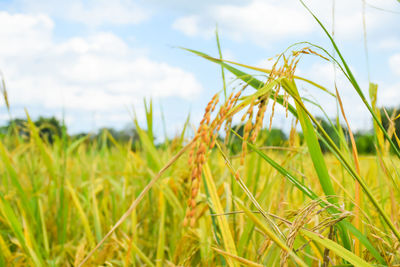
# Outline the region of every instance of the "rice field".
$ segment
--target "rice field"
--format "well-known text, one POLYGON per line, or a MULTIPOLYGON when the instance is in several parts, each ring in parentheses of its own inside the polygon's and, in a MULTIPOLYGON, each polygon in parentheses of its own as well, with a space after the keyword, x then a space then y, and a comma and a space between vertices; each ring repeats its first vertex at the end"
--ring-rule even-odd
POLYGON ((146 109, 147 127, 142 127, 134 120, 139 137, 136 149, 132 149, 132 142, 118 142, 106 131, 100 140, 88 137, 70 138, 65 132, 51 144, 41 137, 38 129, 29 117, 25 126, 30 138, 24 139, 10 132, 0 140, 0 266, 400 266, 399 188, 400 144, 392 122, 386 129, 376 105, 377 87, 370 83, 370 96, 365 96, 332 37, 320 23, 336 53, 335 58, 325 49, 309 43, 296 44, 277 57, 272 69, 263 69, 215 58, 195 50, 186 50, 234 75, 239 83, 227 86, 213 97, 205 108, 203 119, 198 125, 186 124, 180 135, 160 146, 155 143, 152 129, 159 126, 153 120, 151 107, 146 109), (369 111, 374 124, 375 154, 359 155, 351 128, 344 113, 338 87, 334 92, 295 74, 299 59, 310 56, 333 63, 347 78, 369 111), (340 141, 335 143, 309 109, 297 86, 300 81, 334 96, 347 130, 340 123, 332 123, 340 141), (267 136, 260 133, 266 131, 278 105, 288 112, 287 124, 292 125, 288 140, 279 147, 264 147, 267 136), (231 123, 240 120, 243 130, 241 134, 231 123), (240 152, 232 152, 233 141, 240 143, 240 152), (328 152, 322 153, 321 145, 327 146, 328 152))

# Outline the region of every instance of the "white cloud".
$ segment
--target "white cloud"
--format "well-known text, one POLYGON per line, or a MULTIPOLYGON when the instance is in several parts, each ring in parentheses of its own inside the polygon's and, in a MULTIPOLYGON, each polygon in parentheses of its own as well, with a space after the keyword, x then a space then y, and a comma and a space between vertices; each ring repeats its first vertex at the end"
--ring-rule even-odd
MULTIPOLYGON (((173 28, 180 31, 189 36, 200 36, 204 38, 209 38, 217 22, 223 36, 224 35, 234 40, 239 41, 247 39, 262 46, 267 46, 274 42, 295 37, 303 37, 313 33, 318 27, 317 23, 301 4, 299 1, 287 0, 271 0, 267 1, 259 0, 253 0, 245 4, 220 4, 210 5, 208 9, 204 10, 202 9, 201 13, 195 13, 183 16, 177 19, 173 24, 173 28)), ((337 38, 342 39, 359 39, 363 37, 362 16, 362 1, 342 1, 335 1, 335 33, 337 38)), ((332 7, 331 2, 316 0, 307 0, 306 3, 323 23, 330 32, 332 26, 332 7)), ((366 10, 366 20, 368 35, 374 32, 393 21, 393 16, 388 15, 384 12, 368 8, 366 10)), ((393 7, 393 3, 388 5, 388 1, 382 1, 386 8, 393 7)))
POLYGON ((400 36, 399 38, 392 36, 385 39, 381 40, 380 40, 377 46, 382 49, 399 49, 400 47, 400 36))
POLYGON ((397 83, 392 84, 388 84, 384 83, 379 84, 378 91, 378 104, 385 107, 394 107, 398 108, 400 96, 400 82, 397 83))
POLYGON ((259 61, 256 65, 256 67, 264 68, 265 69, 270 69, 268 70, 272 69, 272 68, 276 61, 276 58, 268 58, 270 59, 266 59, 259 61))
POLYGON ((210 37, 217 23, 223 34, 235 40, 239 40, 250 39, 255 42, 260 43, 267 40, 272 41, 273 38, 282 37, 286 35, 300 35, 308 32, 313 29, 312 20, 308 17, 304 16, 304 12, 300 10, 298 5, 292 5, 282 4, 281 1, 253 1, 249 4, 244 6, 243 5, 221 4, 212 6, 202 14, 187 15, 177 19, 173 24, 173 28, 182 31, 185 35, 194 36, 210 37))
POLYGON ((202 18, 200 16, 196 15, 189 15, 191 16, 186 16, 179 18, 175 20, 172 26, 174 30, 175 29, 182 32, 186 35, 191 37, 200 35, 201 36, 206 38, 210 38, 213 34, 213 30, 214 29, 210 28, 205 29, 201 27, 202 22, 202 18))
POLYGON ((222 55, 224 60, 235 61, 237 61, 234 51, 233 51, 230 49, 223 48, 222 51, 222 55))
POLYGON ((120 25, 129 24, 136 24, 148 19, 151 15, 150 11, 138 5, 135 1, 127 0, 115 0, 111 1, 105 0, 91 0, 87 1, 79 0, 61 1, 39 0, 33 1, 25 0, 21 0, 21 5, 26 12, 33 13, 44 13, 52 16, 86 24, 93 27, 108 24, 120 25))
POLYGON ((42 15, 12 15, 2 12, 0 16, 0 25, 8 25, 13 30, 0 29, 0 68, 4 73, 6 79, 11 106, 39 107, 43 109, 60 109, 64 107, 68 110, 98 112, 105 116, 111 111, 121 111, 127 113, 126 107, 141 102, 143 97, 152 97, 156 99, 168 97, 177 97, 181 99, 194 99, 198 94, 203 89, 192 73, 165 63, 149 59, 138 50, 131 48, 119 37, 111 33, 98 32, 89 36, 71 38, 58 43, 53 36, 53 23, 50 18, 42 15))
POLYGON ((391 69, 394 74, 400 75, 400 53, 396 54, 395 54, 389 58, 389 64, 391 69))
POLYGON ((21 14, 11 15, 6 12, 0 12, 0 25, 4 25, 0 29, 0 57, 9 57, 21 53, 20 56, 28 56, 44 50, 51 44, 51 32, 54 26, 53 22, 49 17, 42 15, 32 16, 21 14))
MULTIPOLYGON (((297 75, 307 78, 323 86, 331 92, 335 94, 334 80, 335 82, 342 101, 346 117, 349 120, 350 126, 353 130, 366 129, 370 128, 371 117, 367 109, 353 87, 348 80, 340 70, 336 68, 336 81, 335 79, 335 72, 333 66, 330 62, 318 62, 308 66, 299 66, 299 71, 297 75)), ((299 88, 304 89, 302 96, 304 96, 319 103, 327 114, 333 118, 337 115, 338 110, 336 99, 319 89, 303 82, 299 88)), ((368 100, 368 82, 361 79, 356 79, 368 100)), ((313 114, 323 115, 319 109, 308 103, 308 105, 313 114)), ((351 65, 350 67, 354 75, 358 77, 357 73, 351 65)))

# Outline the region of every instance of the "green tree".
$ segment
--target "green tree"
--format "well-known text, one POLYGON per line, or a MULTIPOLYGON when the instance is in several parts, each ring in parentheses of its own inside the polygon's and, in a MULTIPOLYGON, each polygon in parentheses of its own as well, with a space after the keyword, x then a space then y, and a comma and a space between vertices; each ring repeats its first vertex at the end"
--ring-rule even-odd
POLYGON ((357 132, 354 136, 358 152, 361 154, 370 154, 375 153, 376 149, 375 148, 375 138, 373 134, 368 132, 357 132))
POLYGON ((275 128, 270 129, 272 130, 264 129, 260 132, 260 139, 263 140, 264 145, 267 146, 282 146, 287 139, 287 137, 284 132, 281 129, 275 128))
MULTIPOLYGON (((332 123, 326 119, 321 117, 316 117, 316 119, 320 124, 324 130, 330 137, 334 143, 338 146, 340 145, 340 139, 337 126, 332 123)), ((327 146, 322 142, 320 142, 320 145, 323 152, 328 152, 329 150, 327 146)), ((341 125, 341 127, 345 133, 345 136, 347 136, 347 127, 341 125)))
POLYGON ((110 139, 107 135, 108 132, 118 143, 126 143, 130 141, 131 139, 132 143, 132 149, 136 149, 137 143, 139 140, 139 136, 135 128, 133 127, 128 126, 121 130, 117 130, 113 128, 109 128, 105 127, 98 130, 98 132, 94 138, 96 138, 98 142, 98 143, 106 145, 109 147, 112 145, 112 141, 110 139))
POLYGON ((1 133, 4 134, 16 134, 22 138, 23 139, 28 140, 30 136, 29 130, 27 126, 27 122, 25 119, 17 118, 9 121, 8 122, 6 126, 1 127, 1 133))
MULTIPOLYGON (((271 130, 266 129, 262 129, 259 134, 258 139, 258 140, 263 143, 260 145, 265 146, 282 146, 287 139, 287 138, 284 132, 280 129, 276 128, 272 128, 271 130)), ((237 137, 233 134, 231 133, 230 135, 229 146, 231 153, 235 154, 239 153, 242 149, 242 141, 237 137)), ((244 125, 242 124, 240 125, 236 125, 232 127, 240 136, 243 136, 244 130, 244 125)))
POLYGON ((34 123, 37 128, 38 128, 39 132, 41 138, 51 144, 53 144, 55 140, 55 138, 60 138, 62 134, 62 126, 58 119, 54 117, 47 118, 43 117, 39 117, 34 123))

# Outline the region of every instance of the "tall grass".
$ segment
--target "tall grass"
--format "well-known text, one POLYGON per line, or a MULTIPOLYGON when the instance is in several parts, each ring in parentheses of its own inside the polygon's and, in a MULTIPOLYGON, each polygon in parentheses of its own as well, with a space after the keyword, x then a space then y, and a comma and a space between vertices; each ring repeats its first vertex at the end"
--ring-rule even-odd
MULTIPOLYGON (((289 142, 295 150, 266 152, 260 148, 261 140, 251 143, 243 165, 239 156, 226 154, 224 144, 218 143, 221 148, 209 151, 208 162, 196 200, 195 224, 183 228, 187 201, 190 197, 190 170, 187 166, 187 153, 168 162, 171 155, 178 153, 181 146, 177 145, 164 149, 144 148, 151 145, 144 140, 140 150, 132 152, 129 145, 109 146, 103 144, 107 139, 91 143, 86 140, 68 141, 63 150, 65 140, 59 139, 51 146, 33 138, 27 143, 19 143, 11 136, 3 138, 1 149, 2 160, 1 211, 1 259, 4 265, 39 265, 68 266, 80 263, 118 220, 122 219, 85 264, 90 265, 110 264, 119 266, 172 264, 179 265, 276 265, 283 259, 303 265, 318 263, 341 264, 347 262, 356 265, 367 262, 387 265, 399 262, 398 243, 379 213, 369 201, 364 201, 361 210, 362 232, 353 227, 354 195, 354 182, 351 175, 341 171, 341 163, 333 153, 322 155, 335 195, 326 196, 319 182, 318 174, 312 167, 313 161, 306 143, 295 145, 296 133, 289 142), (65 212, 65 243, 61 243, 57 216, 60 205, 58 177, 65 174, 65 212), (158 163, 148 155, 152 150, 156 151, 160 164, 169 168, 156 176, 158 163), (340 231, 350 232, 350 247, 347 251, 340 231), (284 235, 279 236, 267 222, 265 216, 272 220, 284 235), (355 238, 360 240, 362 253, 356 256, 353 245, 355 238), (146 187, 153 177, 157 178, 150 186, 146 187), (234 173, 240 169, 240 180, 234 173), (65 171, 63 166, 64 156, 66 160, 65 171), (281 258, 287 252, 289 257, 281 258)), ((360 157, 360 174, 384 210, 394 220, 399 216, 396 207, 400 192, 392 187, 393 180, 398 183, 397 167, 400 161, 389 154, 387 156, 371 155, 360 157)))
POLYGON ((223 60, 217 33, 218 58, 193 50, 188 51, 221 66, 223 81, 223 100, 216 94, 205 109, 204 118, 192 134, 188 120, 181 134, 163 146, 157 146, 154 141, 153 103, 145 103, 147 125, 144 129, 134 120, 140 139, 138 150, 132 150, 131 142, 119 143, 106 131, 98 141, 85 137, 75 140, 67 137, 66 132, 51 145, 41 138, 38 130, 27 113, 29 140, 23 141, 11 131, 0 140, 0 266, 223 266, 350 266, 395 266, 400 264, 400 236, 398 228, 400 192, 398 188, 400 155, 392 139, 395 131, 383 128, 376 104, 377 86, 370 86, 370 102, 366 99, 332 37, 315 17, 330 40, 339 58, 335 59, 323 48, 307 43, 293 45, 278 57, 275 65, 269 70, 223 60), (341 88, 332 91, 312 81, 295 75, 296 67, 302 56, 316 56, 321 60, 329 60, 336 64, 349 80, 370 113, 374 124, 377 153, 359 157, 339 94, 341 88), (339 122, 335 127, 340 139, 338 146, 322 127, 308 107, 312 102, 302 96, 298 88, 299 82, 323 91, 341 107, 343 119, 347 122, 350 143, 339 122), (304 140, 300 141, 300 134, 294 122, 288 139, 281 150, 263 150, 264 136, 259 134, 265 126, 265 121, 272 120, 276 106, 281 105, 290 115, 287 119, 298 121, 304 140), (225 84, 225 71, 229 71, 241 82, 240 86, 225 84), (242 141, 242 152, 234 155, 230 149, 232 140, 242 141), (231 124, 239 116, 245 131, 240 136, 231 124), (322 154, 321 144, 325 145, 331 152, 322 154))

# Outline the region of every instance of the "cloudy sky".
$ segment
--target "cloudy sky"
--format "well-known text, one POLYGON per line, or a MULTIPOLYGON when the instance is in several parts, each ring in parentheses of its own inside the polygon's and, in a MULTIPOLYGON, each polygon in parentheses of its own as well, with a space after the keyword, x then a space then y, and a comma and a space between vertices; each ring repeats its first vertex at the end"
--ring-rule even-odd
MULTIPOLYGON (((53 1, 47 0, 1 0, 0 5, 0 69, 6 81, 13 117, 24 116, 24 107, 33 117, 54 115, 61 118, 64 109, 67 124, 70 132, 91 131, 104 126, 122 128, 131 122, 132 109, 143 120, 143 98, 153 98, 156 121, 161 123, 161 106, 166 120, 168 133, 172 135, 177 132, 190 112, 194 123, 200 118, 209 98, 223 87, 219 67, 176 47, 192 48, 214 55, 218 54, 215 39, 215 28, 218 23, 223 56, 228 59, 259 66, 271 66, 269 59, 295 42, 308 41, 321 45, 331 52, 332 49, 321 29, 297 0, 234 0, 230 1, 136 0, 88 0, 53 1)), ((366 64, 363 39, 362 0, 335 0, 334 30, 339 46, 365 92, 368 92, 368 67, 371 81, 379 84, 379 103, 388 106, 400 105, 400 3, 396 0, 366 0, 365 12, 370 65, 366 64)), ((366 111, 344 78, 338 75, 338 85, 351 124, 357 129, 369 127, 369 119, 366 111)), ((331 88, 333 84, 333 70, 332 65, 314 57, 299 64, 298 73, 331 88)), ((332 29, 332 0, 307 0, 307 4, 325 24, 328 29, 332 29)), ((333 99, 310 88, 302 88, 302 94, 312 96, 334 116, 337 108, 333 99)), ((4 124, 8 118, 5 104, 0 103, 0 124, 4 124)), ((278 114, 275 126, 284 127, 291 124, 278 114)), ((156 125, 158 131, 162 131, 162 126, 156 125)))

